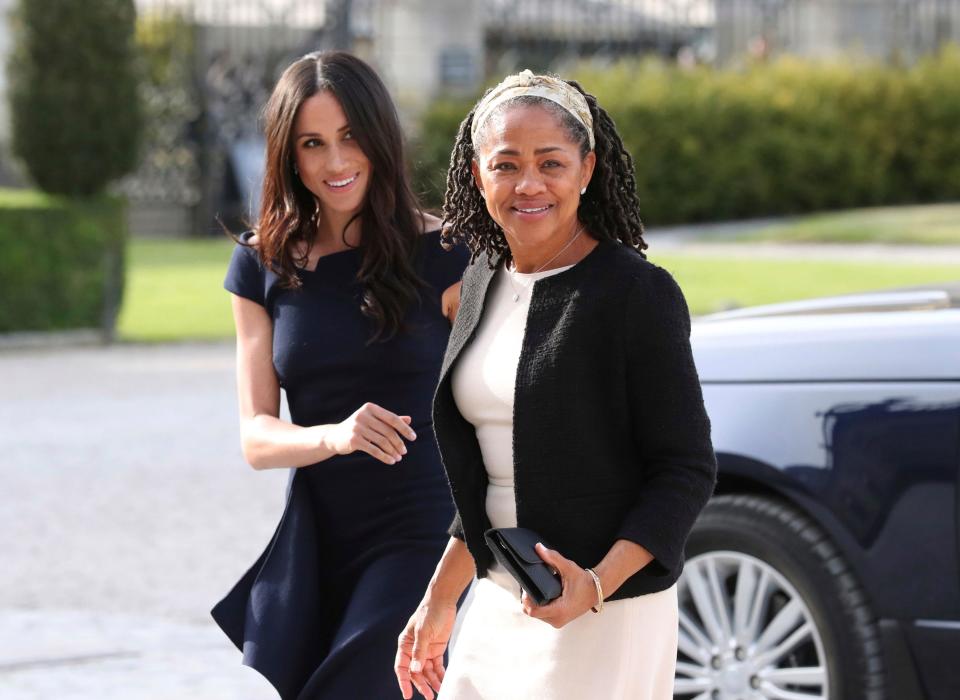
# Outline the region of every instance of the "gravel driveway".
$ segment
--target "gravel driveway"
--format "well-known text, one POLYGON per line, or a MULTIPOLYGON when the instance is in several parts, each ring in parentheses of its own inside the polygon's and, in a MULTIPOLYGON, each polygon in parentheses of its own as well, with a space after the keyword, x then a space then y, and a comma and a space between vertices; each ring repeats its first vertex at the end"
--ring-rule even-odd
POLYGON ((287 470, 255 472, 244 464, 239 451, 232 344, 123 346, 0 353, 0 530, 4 534, 0 575, 0 697, 5 699, 264 700, 277 696, 259 675, 239 664, 240 655, 213 624, 207 610, 257 556, 269 538, 281 512, 287 470))

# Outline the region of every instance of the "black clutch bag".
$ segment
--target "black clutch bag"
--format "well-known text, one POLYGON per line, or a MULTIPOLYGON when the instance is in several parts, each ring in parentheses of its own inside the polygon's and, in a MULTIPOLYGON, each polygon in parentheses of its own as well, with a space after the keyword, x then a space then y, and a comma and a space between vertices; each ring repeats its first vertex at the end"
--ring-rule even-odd
POLYGON ((562 591, 561 579, 540 557, 535 550, 535 544, 539 542, 552 549, 548 544, 533 531, 525 528, 493 528, 485 531, 485 540, 498 562, 503 566, 538 605, 543 605, 559 597, 562 591))

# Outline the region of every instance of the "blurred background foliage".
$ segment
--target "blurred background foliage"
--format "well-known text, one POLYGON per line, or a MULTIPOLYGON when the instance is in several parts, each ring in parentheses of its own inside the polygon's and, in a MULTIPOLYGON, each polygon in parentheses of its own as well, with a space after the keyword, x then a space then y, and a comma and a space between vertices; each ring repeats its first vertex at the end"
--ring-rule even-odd
POLYGON ((43 0, 20 0, 13 15, 15 46, 8 68, 13 152, 23 161, 33 182, 43 191, 70 196, 88 197, 101 193, 109 183, 129 173, 136 165, 142 123, 133 37, 136 16, 133 0, 43 0))
POLYGON ((0 332, 58 330, 77 328, 99 328, 111 334, 121 299, 119 290, 123 289, 126 224, 123 200, 105 195, 83 198, 44 194, 36 191, 0 189, 0 300, 0 332))
MULTIPOLYGON (((638 190, 646 223, 654 225, 745 218, 887 204, 934 202, 960 199, 960 47, 950 46, 908 68, 857 62, 812 62, 788 57, 739 69, 683 68, 657 60, 626 61, 599 69, 584 63, 568 72, 612 115, 635 162, 638 190)), ((422 132, 413 149, 416 185, 430 206, 440 204, 451 145, 459 124, 474 100, 444 101, 433 104, 424 116, 422 132)))
POLYGON ((106 187, 135 168, 143 123, 134 43, 135 11, 133 0, 44 0, 20 0, 12 14, 14 45, 8 68, 13 148, 35 185, 50 196, 16 192, 0 192, 0 297, 5 301, 0 312, 0 331, 100 328, 105 338, 112 337, 124 285, 124 257, 127 228, 124 199, 106 194, 106 187))

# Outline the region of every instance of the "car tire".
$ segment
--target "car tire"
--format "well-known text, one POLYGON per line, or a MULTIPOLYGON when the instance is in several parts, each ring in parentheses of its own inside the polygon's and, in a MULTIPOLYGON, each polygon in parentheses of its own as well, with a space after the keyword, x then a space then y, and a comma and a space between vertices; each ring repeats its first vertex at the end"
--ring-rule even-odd
POLYGON ((755 495, 723 495, 712 499, 694 526, 686 547, 687 563, 678 585, 681 618, 680 641, 674 698, 705 700, 760 700, 770 697, 824 698, 828 700, 886 700, 882 651, 877 623, 862 589, 845 560, 823 530, 799 510, 776 499, 755 495))

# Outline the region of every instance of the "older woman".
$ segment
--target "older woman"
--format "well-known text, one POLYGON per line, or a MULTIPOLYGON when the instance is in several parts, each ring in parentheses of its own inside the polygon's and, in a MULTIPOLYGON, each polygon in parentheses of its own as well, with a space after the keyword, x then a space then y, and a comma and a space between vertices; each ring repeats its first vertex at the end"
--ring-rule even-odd
POLYGON ((671 697, 677 645, 676 581, 681 572, 685 539, 714 486, 716 470, 709 425, 689 344, 689 315, 682 294, 668 272, 646 261, 631 161, 608 114, 575 83, 523 71, 490 90, 461 124, 448 179, 445 237, 466 242, 474 259, 464 276, 460 309, 447 349, 434 404, 435 430, 457 510, 448 544, 421 603, 400 638, 395 670, 405 698, 416 688, 426 696, 469 700, 618 698, 664 700, 671 697), (556 549, 537 546, 536 551, 562 578, 562 595, 538 607, 493 558, 484 541, 485 529, 520 525, 533 530, 556 549), (478 581, 446 671, 443 662, 460 594, 476 574, 478 581))

